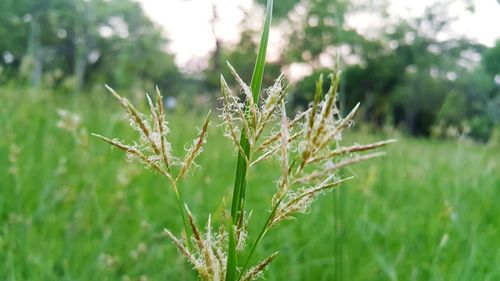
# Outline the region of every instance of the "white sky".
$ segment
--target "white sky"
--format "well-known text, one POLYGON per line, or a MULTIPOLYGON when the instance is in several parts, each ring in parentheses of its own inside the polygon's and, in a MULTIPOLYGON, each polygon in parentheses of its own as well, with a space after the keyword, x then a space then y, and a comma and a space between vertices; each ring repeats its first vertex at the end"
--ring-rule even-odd
MULTIPOLYGON (((171 41, 169 48, 176 56, 177 63, 183 67, 192 62, 201 61, 216 46, 210 23, 212 16, 212 9, 211 2, 217 3, 220 22, 216 26, 217 36, 227 42, 237 42, 239 33, 238 25, 243 19, 244 15, 241 9, 255 9, 251 0, 138 0, 148 15, 165 30, 166 34, 171 41)), ((450 15, 459 18, 452 27, 452 33, 466 36, 489 46, 493 45, 496 39, 500 39, 500 4, 495 0, 475 0, 476 10, 474 14, 466 12, 463 6, 457 5, 450 6, 449 11, 450 15)), ((440 0, 392 0, 389 12, 401 17, 416 16, 421 15, 425 7, 440 0)), ((362 32, 367 31, 374 26, 373 18, 368 15, 359 15, 351 19, 351 23, 362 32)), ((261 22, 262 14, 256 17, 256 22, 261 22)), ((271 34, 271 43, 273 40, 273 34, 271 34)))

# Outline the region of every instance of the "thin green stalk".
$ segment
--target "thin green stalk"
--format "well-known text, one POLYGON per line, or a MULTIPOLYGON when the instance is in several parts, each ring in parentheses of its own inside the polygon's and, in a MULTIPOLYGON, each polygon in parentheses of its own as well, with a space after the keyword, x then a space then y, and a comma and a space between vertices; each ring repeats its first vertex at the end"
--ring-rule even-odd
POLYGON ((229 232, 228 249, 228 254, 226 270, 226 281, 234 281, 236 276, 236 269, 237 265, 236 254, 236 248, 237 246, 234 228, 234 225, 232 221, 229 221, 228 234, 229 232))
MULTIPOLYGON (((243 149, 244 150, 239 152, 237 164, 231 209, 231 223, 229 231, 228 253, 226 277, 226 281, 234 281, 236 277, 237 258, 236 247, 236 240, 233 226, 237 225, 240 218, 243 214, 243 206, 245 198, 246 188, 246 180, 248 164, 245 159, 247 159, 250 154, 250 147, 248 139, 243 130, 242 131, 240 139, 240 144, 243 149)), ((257 103, 259 99, 265 65, 265 57, 266 57, 270 26, 272 17, 273 0, 268 0, 266 10, 266 15, 257 57, 253 72, 251 84, 250 89, 251 87, 254 102, 257 103)))
POLYGON ((254 242, 246 259, 236 280, 240 280, 242 278, 243 274, 248 266, 248 265, 253 254, 258 244, 263 238, 267 232, 269 228, 269 224, 274 217, 275 213, 276 213, 277 209, 284 198, 286 196, 282 196, 275 205, 262 228, 257 238, 254 242))
POLYGON ((334 211, 333 216, 334 220, 334 253, 335 275, 335 281, 342 281, 343 271, 343 265, 342 232, 341 227, 340 227, 343 222, 343 216, 341 204, 342 200, 341 189, 334 191, 333 197, 334 205, 334 211))
MULTIPOLYGON (((246 156, 241 155, 241 151, 238 158, 236 175, 232 201, 231 218, 229 225, 229 234, 226 277, 226 281, 234 281, 236 277, 237 258, 236 247, 237 246, 234 227, 237 225, 239 218, 243 211, 241 208, 244 198, 242 193, 246 185, 246 175, 247 169, 246 156)), ((242 132, 241 141, 245 155, 249 155, 250 146, 246 137, 242 132)))
POLYGON ((232 224, 236 225, 239 219, 241 208, 244 198, 244 191, 246 187, 246 182, 247 164, 245 159, 249 157, 250 151, 250 146, 246 135, 242 129, 242 132, 240 142, 243 151, 240 151, 237 162, 237 166, 234 185, 232 202, 231 213, 232 224))
POLYGON ((191 236, 190 233, 187 221, 186 216, 184 212, 184 203, 180 194, 178 190, 176 185, 175 184, 174 188, 180 213, 181 213, 181 215, 183 223, 187 241, 189 249, 191 250, 193 249, 193 245, 191 240, 190 237, 191 236))

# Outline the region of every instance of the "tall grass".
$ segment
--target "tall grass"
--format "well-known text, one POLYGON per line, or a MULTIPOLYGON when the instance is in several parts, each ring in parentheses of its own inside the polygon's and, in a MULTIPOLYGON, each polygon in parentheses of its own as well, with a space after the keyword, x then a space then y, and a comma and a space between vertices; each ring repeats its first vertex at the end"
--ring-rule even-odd
POLYGON ((167 229, 165 231, 202 280, 250 281, 261 278, 264 271, 277 255, 277 250, 250 268, 255 251, 268 232, 286 220, 292 219, 299 213, 305 213, 309 211, 313 202, 322 194, 331 190, 353 177, 342 177, 338 171, 347 166, 383 155, 379 153, 359 154, 390 144, 393 140, 362 145, 340 146, 343 131, 351 125, 359 104, 342 118, 336 104, 340 77, 339 65, 329 77, 329 91, 323 94, 323 76, 318 78, 312 107, 289 120, 285 105, 286 90, 282 76, 278 77, 273 85, 261 94, 261 89, 273 4, 272 0, 267 5, 265 21, 252 79, 249 87, 240 77, 236 70, 228 63, 230 71, 241 90, 243 97, 234 94, 223 76, 221 76, 222 107, 220 115, 226 136, 231 140, 238 155, 234 187, 229 216, 222 207, 222 224, 214 229, 210 213, 204 231, 200 228, 182 196, 179 187, 180 182, 190 171, 196 159, 203 152, 210 120, 208 115, 192 144, 183 157, 173 155, 169 138, 170 130, 166 121, 162 97, 158 89, 155 102, 146 94, 150 111, 148 115, 141 114, 129 101, 108 87, 110 91, 124 109, 132 127, 139 135, 138 140, 131 143, 94 134, 98 138, 125 152, 129 159, 138 161, 165 177, 175 193, 179 213, 184 225, 183 235, 179 238, 167 229), (245 209, 245 199, 247 191, 247 179, 252 167, 277 157, 280 167, 276 171, 276 189, 269 203, 269 211, 246 254, 242 253, 247 248, 248 226, 252 212, 245 209), (239 256, 244 256, 240 263, 239 256))
MULTIPOLYGON (((0 243, 0 280, 149 280, 192 280, 196 278, 163 233, 165 225, 178 234, 183 228, 174 193, 157 174, 125 161, 122 154, 90 138, 86 146, 78 143, 79 136, 57 126, 61 119, 56 110, 64 109, 81 117, 78 129, 131 139, 136 137, 128 127, 111 96, 103 93, 72 98, 71 103, 59 93, 49 92, 37 98, 26 98, 25 91, 2 88, 0 114, 0 243)), ((500 225, 500 197, 499 148, 459 142, 436 141, 398 136, 398 144, 387 148, 387 157, 366 162, 343 172, 356 177, 335 192, 342 191, 344 216, 338 230, 342 237, 343 253, 335 255, 333 230, 335 226, 333 194, 321 197, 307 215, 298 215, 299 222, 288 221, 272 231, 256 248, 254 257, 265 257, 272 249, 281 251, 265 274, 267 280, 282 280, 284 275, 290 281, 313 280, 496 280, 500 278, 498 253, 500 225), (342 275, 337 276, 339 260, 342 264, 342 275)), ((206 221, 210 212, 214 223, 220 223, 220 194, 231 199, 235 160, 231 143, 220 134, 220 127, 209 125, 206 150, 198 158, 199 169, 183 181, 182 189, 193 213, 202 221, 206 221)), ((267 214, 268 204, 275 190, 270 186, 280 165, 275 161, 254 166, 248 184, 253 191, 247 193, 246 208, 254 211, 248 229, 250 239, 254 238, 267 214)), ((173 151, 182 151, 186 139, 196 136, 196 126, 203 123, 203 117, 186 112, 167 113, 172 132, 170 136, 173 151)), ((388 137, 383 135, 374 136, 358 131, 345 131, 344 141, 367 143, 388 137)), ((138 109, 146 109, 140 103, 138 109)))

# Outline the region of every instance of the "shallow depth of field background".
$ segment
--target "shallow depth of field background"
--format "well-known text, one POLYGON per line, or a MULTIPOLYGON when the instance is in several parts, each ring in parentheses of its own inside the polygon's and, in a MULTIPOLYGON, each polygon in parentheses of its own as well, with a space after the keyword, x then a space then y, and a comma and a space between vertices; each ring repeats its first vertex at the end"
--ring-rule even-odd
MULTIPOLYGON (((162 6, 153 1, 83 0, 2 0, 0 10, 0 280, 197 280, 194 274, 162 231, 166 227, 180 233, 181 227, 173 192, 161 176, 127 161, 122 153, 90 136, 91 132, 131 140, 136 138, 116 101, 104 90, 105 82, 133 101, 142 110, 146 109, 144 94, 158 86, 164 95, 174 152, 182 151, 195 135, 208 108, 217 108, 219 73, 229 78, 225 60, 230 61, 246 81, 250 81, 265 1, 173 1, 162 6)), ((304 109, 312 96, 316 77, 332 68, 339 51, 343 72, 339 103, 344 113, 360 100, 362 106, 355 124, 343 138, 344 145, 394 138, 399 141, 385 149, 388 156, 342 170, 343 175, 355 175, 355 179, 321 198, 308 213, 273 230, 257 250, 260 259, 279 249, 280 254, 266 273, 266 280, 500 280, 500 97, 500 32, 490 26, 499 26, 500 6, 495 0, 471 1, 425 1, 420 6, 404 9, 404 1, 279 0, 275 4, 275 14, 264 84, 268 86, 282 71, 289 82, 288 112, 304 109)), ((214 116, 205 150, 197 163, 201 166, 180 187, 199 223, 204 224, 210 212, 219 221, 222 195, 230 199, 237 156, 214 116)), ((255 213, 249 230, 255 232, 274 192, 277 168, 272 162, 253 169, 248 187, 248 205, 255 213)))

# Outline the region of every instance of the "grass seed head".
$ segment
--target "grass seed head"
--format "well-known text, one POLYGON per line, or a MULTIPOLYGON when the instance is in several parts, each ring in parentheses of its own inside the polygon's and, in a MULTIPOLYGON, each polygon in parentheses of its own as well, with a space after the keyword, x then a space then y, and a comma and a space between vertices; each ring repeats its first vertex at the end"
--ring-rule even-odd
MULTIPOLYGON (((233 93, 222 75, 220 79, 221 84, 222 104, 220 116, 225 134, 244 158, 248 169, 262 161, 272 159, 275 155, 279 160, 281 172, 277 181, 277 189, 271 200, 271 212, 244 265, 240 270, 239 280, 255 280, 261 277, 264 270, 275 257, 277 252, 250 269, 245 270, 253 250, 270 228, 279 225, 283 220, 292 219, 299 213, 307 213, 316 199, 322 194, 333 189, 350 178, 340 179, 337 174, 339 169, 353 164, 384 155, 380 152, 364 153, 395 142, 391 140, 362 145, 340 146, 340 141, 343 131, 350 126, 359 107, 358 103, 344 118, 340 115, 336 103, 340 72, 336 71, 330 76, 330 87, 328 92, 323 96, 323 75, 317 80, 313 103, 309 109, 289 120, 286 113, 285 102, 286 91, 283 85, 282 74, 269 89, 265 90, 265 96, 255 101, 251 89, 228 62, 228 67, 243 93, 243 99, 233 93), (245 152, 240 142, 240 133, 243 131, 249 143, 249 153, 245 152)), ((177 188, 177 182, 188 174, 196 159, 203 150, 210 121, 210 112, 206 117, 202 127, 181 162, 171 152, 171 145, 167 137, 170 131, 165 116, 162 98, 157 88, 156 100, 146 95, 150 113, 146 116, 142 114, 125 98, 106 86, 125 110, 131 125, 139 134, 139 140, 130 145, 119 139, 112 139, 93 134, 98 138, 125 152, 129 158, 140 161, 147 167, 152 168, 168 178, 176 192, 180 207, 182 206, 177 188), (178 166, 178 173, 173 177, 171 166, 178 166)), ((235 236, 230 240, 228 231, 222 224, 215 233, 212 228, 212 219, 209 214, 205 230, 198 228, 190 211, 181 207, 180 212, 183 218, 185 230, 181 239, 177 238, 169 230, 165 231, 202 280, 219 281, 226 280, 229 252, 228 241, 234 241, 234 252, 242 252, 246 245, 248 223, 250 216, 243 210, 235 223, 230 225, 235 236), (187 221, 183 213, 187 212, 187 221)))

